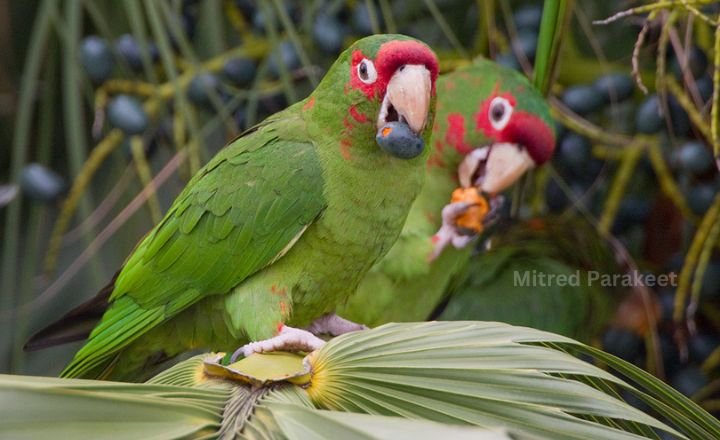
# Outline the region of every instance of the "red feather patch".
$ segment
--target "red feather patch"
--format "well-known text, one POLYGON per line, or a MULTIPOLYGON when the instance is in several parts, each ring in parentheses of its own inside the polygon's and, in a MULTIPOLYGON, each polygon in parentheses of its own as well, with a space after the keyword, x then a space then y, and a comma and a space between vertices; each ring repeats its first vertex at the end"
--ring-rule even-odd
POLYGON ((377 80, 371 84, 367 84, 360 80, 357 74, 357 66, 363 59, 368 57, 359 50, 355 50, 351 57, 350 88, 362 91, 370 99, 377 99, 384 96, 388 84, 392 76, 400 66, 408 64, 416 64, 425 65, 430 72, 432 85, 431 95, 435 95, 435 83, 438 73, 438 64, 437 59, 431 49, 419 42, 408 40, 395 40, 383 44, 380 48, 374 62, 378 75, 377 80))
POLYGON ((445 142, 455 148, 460 154, 465 155, 472 151, 473 147, 465 142, 465 117, 460 113, 451 113, 447 115, 448 127, 445 137, 445 142))
POLYGON ((533 114, 515 110, 508 123, 502 130, 498 130, 493 127, 488 116, 491 102, 494 98, 499 96, 506 99, 515 109, 517 99, 510 93, 498 93, 496 86, 496 91, 481 103, 479 110, 475 115, 476 129, 481 130, 485 136, 498 142, 505 142, 519 144, 525 146, 530 156, 538 165, 544 163, 552 157, 555 143, 553 132, 545 122, 533 114))

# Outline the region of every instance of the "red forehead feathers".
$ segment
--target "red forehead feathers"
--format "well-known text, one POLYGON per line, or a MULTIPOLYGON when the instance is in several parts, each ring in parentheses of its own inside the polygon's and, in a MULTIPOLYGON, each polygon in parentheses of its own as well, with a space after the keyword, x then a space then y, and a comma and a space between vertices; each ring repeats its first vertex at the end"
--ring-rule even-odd
POLYGON ((382 73, 389 80, 390 76, 402 65, 407 64, 418 64, 425 65, 430 71, 432 84, 434 84, 437 78, 438 72, 438 60, 432 51, 426 46, 418 42, 410 40, 395 40, 383 44, 378 52, 375 62, 378 73, 382 73))
POLYGON ((433 52, 426 46, 418 42, 410 40, 395 40, 382 44, 373 62, 378 74, 377 82, 370 84, 366 84, 357 77, 357 65, 366 57, 360 50, 356 50, 352 53, 351 64, 351 77, 350 84, 352 88, 361 90, 369 98, 377 98, 384 95, 387 85, 393 75, 400 66, 408 64, 416 64, 425 65, 430 72, 432 85, 432 94, 435 95, 435 83, 438 73, 438 61, 433 52))

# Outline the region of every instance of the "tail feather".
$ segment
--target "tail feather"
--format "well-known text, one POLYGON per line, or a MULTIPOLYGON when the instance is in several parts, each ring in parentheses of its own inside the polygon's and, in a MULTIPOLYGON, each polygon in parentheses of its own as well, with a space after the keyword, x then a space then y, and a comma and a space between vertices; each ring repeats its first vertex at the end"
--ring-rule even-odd
POLYGON ((114 380, 112 374, 119 360, 119 355, 117 354, 97 362, 97 365, 86 370, 78 370, 72 362, 62 370, 58 377, 65 378, 77 378, 101 380, 114 380))
POLYGON ((114 287, 116 274, 110 283, 106 286, 94 297, 71 310, 60 319, 34 334, 23 347, 25 351, 34 351, 67 343, 85 340, 100 320, 108 307, 108 301, 114 287))

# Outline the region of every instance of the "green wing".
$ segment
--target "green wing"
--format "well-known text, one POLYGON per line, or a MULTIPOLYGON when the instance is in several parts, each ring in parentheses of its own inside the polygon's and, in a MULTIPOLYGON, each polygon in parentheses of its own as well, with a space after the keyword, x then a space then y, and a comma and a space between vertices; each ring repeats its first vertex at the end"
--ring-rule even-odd
POLYGON ((103 318, 63 373, 64 377, 81 376, 107 363, 120 350, 152 328, 164 322, 208 295, 224 294, 248 277, 271 263, 324 209, 322 169, 312 143, 300 138, 304 133, 300 119, 291 117, 269 122, 235 141, 220 152, 196 174, 176 200, 164 218, 139 245, 127 261, 116 280, 109 307, 103 318))

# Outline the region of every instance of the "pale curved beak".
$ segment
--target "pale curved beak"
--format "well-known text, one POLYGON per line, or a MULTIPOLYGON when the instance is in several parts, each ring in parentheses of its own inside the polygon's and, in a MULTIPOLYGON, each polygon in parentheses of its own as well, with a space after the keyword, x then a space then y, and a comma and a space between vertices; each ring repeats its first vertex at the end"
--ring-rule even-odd
POLYGON ((414 133, 418 134, 425 128, 429 111, 432 84, 429 70, 423 65, 404 65, 397 69, 389 81, 378 117, 377 125, 378 130, 388 122, 395 121, 405 122, 414 133))
POLYGON ((529 170, 535 167, 535 162, 525 148, 517 144, 511 143, 498 143, 477 149, 467 155, 459 166, 458 171, 459 182, 464 187, 474 186, 491 195, 497 195, 515 183, 524 174, 529 170))

